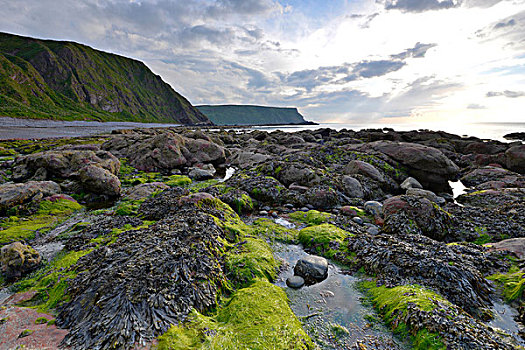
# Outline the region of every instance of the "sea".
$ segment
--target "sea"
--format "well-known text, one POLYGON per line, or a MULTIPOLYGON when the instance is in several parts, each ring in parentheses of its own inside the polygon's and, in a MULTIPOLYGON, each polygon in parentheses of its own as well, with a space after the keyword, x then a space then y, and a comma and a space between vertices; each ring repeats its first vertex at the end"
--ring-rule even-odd
MULTIPOLYGON (((112 130, 142 128, 175 127, 182 125, 177 124, 142 123, 128 122, 104 122, 82 121, 64 121, 21 119, 4 117, 0 117, 0 140, 15 139, 31 139, 72 137, 87 136, 111 132, 112 130)), ((226 129, 251 130, 261 130, 270 131, 281 130, 287 132, 292 132, 309 129, 331 128, 337 130, 347 129, 352 130, 392 128, 397 131, 426 130, 443 131, 466 137, 473 136, 483 139, 489 139, 510 142, 502 136, 515 132, 525 132, 525 123, 515 122, 511 123, 497 122, 490 123, 472 123, 468 124, 450 123, 407 123, 399 124, 377 123, 321 123, 317 125, 292 125, 243 127, 239 128, 233 127, 226 129)))

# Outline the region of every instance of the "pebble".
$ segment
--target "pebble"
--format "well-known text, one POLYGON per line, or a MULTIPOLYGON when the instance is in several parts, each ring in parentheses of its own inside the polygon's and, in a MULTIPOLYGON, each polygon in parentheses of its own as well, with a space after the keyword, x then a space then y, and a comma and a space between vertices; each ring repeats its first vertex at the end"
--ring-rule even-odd
POLYGON ((355 217, 354 218, 353 216, 352 221, 360 225, 362 225, 364 223, 363 219, 357 216, 355 217))
POLYGON ((272 213, 271 211, 271 216, 274 218, 278 218, 278 216, 277 212, 273 211, 272 213))
POLYGON ((265 210, 263 210, 259 212, 259 215, 263 216, 267 216, 268 214, 269 213, 265 210))
POLYGON ((375 216, 381 216, 383 211, 383 205, 380 203, 376 201, 368 201, 364 203, 364 207, 365 211, 375 216))
POLYGON ((301 288, 305 283, 304 279, 302 277, 298 276, 291 276, 293 277, 289 277, 286 281, 287 286, 291 288, 301 288))

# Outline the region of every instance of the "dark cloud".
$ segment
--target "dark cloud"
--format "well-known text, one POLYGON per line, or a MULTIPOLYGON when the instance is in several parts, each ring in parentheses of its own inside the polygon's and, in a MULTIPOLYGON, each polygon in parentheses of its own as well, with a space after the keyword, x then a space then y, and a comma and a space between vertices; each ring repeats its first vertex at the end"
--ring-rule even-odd
POLYGON ((294 72, 288 75, 280 74, 279 76, 282 82, 291 86, 296 87, 303 88, 310 91, 319 86, 329 84, 342 84, 357 80, 383 76, 389 73, 397 71, 406 65, 405 59, 410 58, 422 58, 430 48, 435 47, 437 44, 425 44, 418 42, 413 48, 407 49, 401 53, 390 56, 390 59, 376 60, 365 60, 354 63, 345 63, 339 66, 327 66, 294 72))
POLYGON ((503 91, 491 91, 487 92, 486 96, 489 97, 497 97, 501 96, 511 98, 525 97, 525 92, 523 91, 516 91, 507 90, 503 91))
POLYGON ((353 67, 352 75, 364 78, 370 78, 375 77, 382 76, 391 72, 396 71, 402 68, 406 63, 402 61, 393 60, 379 60, 377 61, 364 61, 360 62, 353 67))
POLYGON ((497 23, 494 27, 494 29, 498 29, 507 27, 511 27, 515 25, 516 25, 516 23, 515 19, 511 19, 505 22, 501 22, 497 23))
POLYGON ((383 4, 386 10, 399 10, 403 12, 421 12, 433 10, 439 10, 452 8, 457 7, 461 5, 461 0, 375 0, 379 3, 383 4))
POLYGON ((428 50, 438 45, 433 43, 431 44, 425 44, 418 42, 417 42, 413 48, 407 49, 401 53, 395 55, 391 55, 392 58, 397 59, 405 59, 410 57, 417 58, 423 58, 428 50))

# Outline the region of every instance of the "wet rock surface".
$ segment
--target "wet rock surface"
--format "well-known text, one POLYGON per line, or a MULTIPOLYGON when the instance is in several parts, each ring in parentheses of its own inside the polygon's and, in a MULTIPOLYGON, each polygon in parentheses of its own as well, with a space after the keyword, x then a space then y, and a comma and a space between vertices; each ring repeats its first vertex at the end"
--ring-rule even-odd
POLYGON ((312 284, 323 280, 327 277, 328 273, 328 261, 324 258, 317 256, 308 256, 298 260, 294 268, 294 274, 303 278, 307 284, 312 284))

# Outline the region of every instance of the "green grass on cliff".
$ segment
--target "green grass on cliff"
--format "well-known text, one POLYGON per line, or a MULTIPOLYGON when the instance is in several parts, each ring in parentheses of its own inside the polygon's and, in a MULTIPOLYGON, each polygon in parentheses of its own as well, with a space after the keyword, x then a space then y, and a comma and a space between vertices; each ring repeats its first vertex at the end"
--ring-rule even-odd
POLYGON ((104 52, 76 43, 34 39, 0 32, 0 116, 41 119, 152 122, 159 122, 189 124, 209 121, 206 117, 189 103, 185 98, 176 92, 158 76, 152 73, 146 65, 139 61, 104 52))

